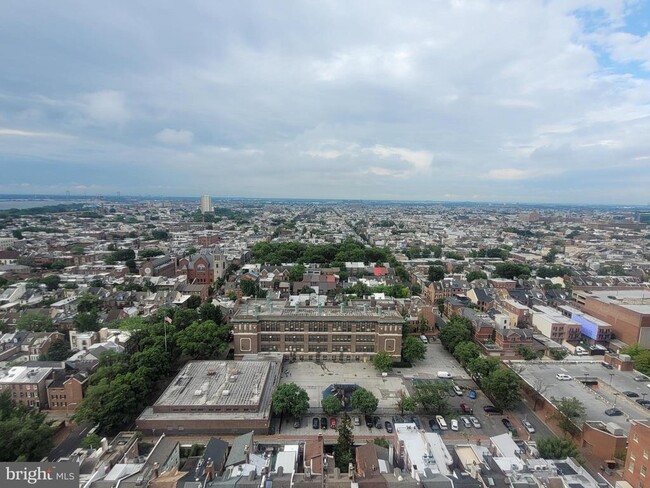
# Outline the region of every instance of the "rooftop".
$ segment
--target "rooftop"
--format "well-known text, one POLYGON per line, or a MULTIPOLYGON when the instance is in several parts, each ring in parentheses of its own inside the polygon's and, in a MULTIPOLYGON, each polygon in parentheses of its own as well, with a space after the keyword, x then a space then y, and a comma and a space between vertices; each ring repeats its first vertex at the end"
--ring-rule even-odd
POLYGON ((52 368, 48 367, 34 367, 14 366, 7 370, 6 368, 0 368, 0 383, 10 384, 11 383, 39 383, 51 373, 52 368))

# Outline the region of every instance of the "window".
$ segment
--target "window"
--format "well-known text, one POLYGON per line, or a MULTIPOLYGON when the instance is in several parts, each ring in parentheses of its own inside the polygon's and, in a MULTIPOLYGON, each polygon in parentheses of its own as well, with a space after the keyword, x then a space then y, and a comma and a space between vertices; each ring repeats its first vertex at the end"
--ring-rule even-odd
POLYGON ((628 471, 632 473, 634 472, 635 468, 635 464, 634 460, 631 460, 629 464, 628 471))
POLYGON ((639 442, 639 438, 638 433, 635 433, 633 437, 634 442, 639 442))
POLYGON ((649 459, 649 454, 647 450, 645 449, 644 448, 643 455, 644 459, 649 459))
POLYGON ((646 472, 647 470, 646 466, 642 466, 640 471, 640 475, 644 477, 646 476, 646 472))

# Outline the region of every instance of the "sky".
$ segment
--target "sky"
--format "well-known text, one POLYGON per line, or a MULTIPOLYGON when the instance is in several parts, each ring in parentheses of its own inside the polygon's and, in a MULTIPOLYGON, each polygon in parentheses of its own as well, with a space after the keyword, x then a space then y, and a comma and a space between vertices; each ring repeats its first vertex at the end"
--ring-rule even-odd
POLYGON ((563 203, 648 204, 650 198, 650 0, 504 0, 396 0, 246 1, 128 1, 3 0, 0 12, 0 193, 95 195, 136 195, 336 198, 563 203))

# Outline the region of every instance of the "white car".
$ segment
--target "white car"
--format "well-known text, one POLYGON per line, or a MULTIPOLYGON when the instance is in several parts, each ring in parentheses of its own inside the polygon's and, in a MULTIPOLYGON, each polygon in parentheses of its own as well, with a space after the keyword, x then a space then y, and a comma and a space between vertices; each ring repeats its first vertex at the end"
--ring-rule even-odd
POLYGON ((452 419, 450 423, 451 430, 454 431, 458 431, 459 429, 459 424, 457 419, 452 419))
POLYGON ((523 420, 522 423, 526 430, 530 433, 535 433, 536 431, 534 427, 529 421, 523 420))
POLYGON ((565 381, 572 380, 572 378, 570 375, 562 373, 557 373, 556 376, 557 379, 561 381, 565 381))
POLYGON ((477 428, 481 428, 481 425, 477 418, 473 416, 471 416, 470 418, 471 424, 472 422, 473 427, 477 428))
POLYGON ((469 418, 465 416, 462 416, 461 419, 462 422, 465 427, 468 428, 472 427, 472 424, 469 418))

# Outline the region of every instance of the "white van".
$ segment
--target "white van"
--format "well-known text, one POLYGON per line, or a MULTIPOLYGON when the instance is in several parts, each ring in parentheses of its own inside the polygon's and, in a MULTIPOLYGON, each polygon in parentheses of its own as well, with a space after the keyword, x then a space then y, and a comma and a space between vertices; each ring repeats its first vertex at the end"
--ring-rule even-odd
POLYGON ((425 344, 428 344, 428 340, 426 336, 425 335, 421 335, 420 337, 421 341, 425 344))
POLYGON ((438 414, 435 418, 436 422, 442 431, 443 430, 448 430, 448 427, 445 420, 443 416, 439 415, 438 414))
POLYGON ((577 345, 575 354, 579 356, 583 356, 590 355, 589 351, 580 346, 578 346, 577 345))
POLYGON ((567 381, 572 380, 572 377, 570 375, 562 373, 557 373, 556 376, 557 379, 561 381, 567 381))
POLYGON ((440 378, 452 379, 452 374, 448 372, 444 371, 438 371, 437 373, 437 377, 440 378))

